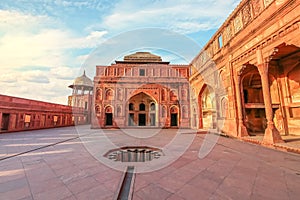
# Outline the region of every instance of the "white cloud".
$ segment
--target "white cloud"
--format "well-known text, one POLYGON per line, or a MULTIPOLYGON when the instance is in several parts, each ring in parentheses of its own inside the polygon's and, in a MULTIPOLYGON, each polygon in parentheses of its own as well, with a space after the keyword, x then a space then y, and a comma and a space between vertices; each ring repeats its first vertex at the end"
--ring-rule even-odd
POLYGON ((58 79, 67 80, 69 80, 70 84, 71 84, 71 83, 79 74, 78 75, 79 70, 75 70, 74 68, 68 67, 55 67, 51 69, 49 75, 50 73, 51 77, 58 79))
POLYGON ((34 70, 36 71, 31 71, 23 72, 21 77, 20 78, 21 80, 34 83, 49 83, 49 80, 45 73, 46 72, 44 72, 38 70, 34 70))
POLYGON ((54 20, 44 16, 35 16, 19 13, 15 11, 0 11, 0 35, 0 55, 2 55, 1 63, 1 67, 10 68, 24 66, 36 66, 34 65, 42 66, 58 66, 63 65, 73 60, 73 59, 67 57, 69 56, 68 49, 74 49, 93 48, 102 41, 102 37, 108 32, 104 31, 94 31, 86 36, 75 36, 72 32, 58 28, 48 28, 54 25, 54 20))
POLYGON ((23 14, 23 13, 12 10, 0 10, 0 28, 1 32, 8 33, 14 31, 14 32, 19 31, 23 32, 23 31, 27 30, 28 31, 34 31, 38 29, 43 27, 47 27, 59 24, 59 22, 50 18, 49 16, 43 15, 36 16, 29 14, 23 14))
POLYGON ((8 11, 0 10, 0 70, 1 68, 0 82, 1 86, 0 93, 15 96, 53 102, 63 103, 67 103, 67 96, 72 92, 67 86, 72 84, 74 78, 78 76, 78 70, 81 63, 68 51, 73 52, 80 49, 91 48, 97 46, 107 32, 105 31, 93 31, 83 36, 79 36, 59 25, 56 21, 46 16, 36 16, 13 11, 8 11), (56 23, 59 26, 55 27, 56 23))
POLYGON ((221 25, 230 12, 239 1, 240 0, 230 0, 226 1, 222 0, 209 1, 203 0, 187 1, 179 0, 155 1, 148 4, 144 0, 142 4, 135 1, 122 0, 122 1, 115 5, 113 12, 105 18, 102 24, 110 30, 126 30, 141 27, 161 27, 173 30, 184 34, 196 32, 204 30, 214 29, 221 25))
POLYGON ((58 67, 49 70, 51 71, 31 70, 22 72, 13 70, 8 70, 8 73, 5 75, 0 75, 0 80, 1 88, 0 93, 13 96, 17 96, 25 98, 33 99, 64 104, 68 103, 67 102, 67 96, 71 94, 71 89, 67 87, 72 84, 74 79, 78 76, 78 70, 68 67, 58 67))

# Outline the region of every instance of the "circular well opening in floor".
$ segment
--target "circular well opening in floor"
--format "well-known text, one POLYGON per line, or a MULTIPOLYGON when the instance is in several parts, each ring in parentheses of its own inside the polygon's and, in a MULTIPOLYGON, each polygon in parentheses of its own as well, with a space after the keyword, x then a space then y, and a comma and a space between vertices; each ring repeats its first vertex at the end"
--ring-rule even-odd
POLYGON ((104 157, 117 162, 146 162, 151 161, 155 159, 158 159, 162 156, 164 156, 163 152, 161 149, 152 147, 144 146, 124 146, 126 147, 116 148, 118 149, 113 149, 104 154, 104 157))

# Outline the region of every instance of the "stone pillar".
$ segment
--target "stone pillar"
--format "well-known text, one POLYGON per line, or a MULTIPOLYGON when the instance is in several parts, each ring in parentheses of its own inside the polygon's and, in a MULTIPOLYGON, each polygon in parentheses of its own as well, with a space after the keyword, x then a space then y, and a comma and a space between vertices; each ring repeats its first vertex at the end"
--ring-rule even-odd
POLYGON ((263 143, 268 144, 280 143, 284 142, 281 137, 279 132, 276 128, 273 121, 273 114, 271 96, 269 82, 269 78, 268 73, 269 63, 267 62, 263 62, 261 50, 258 50, 257 53, 258 62, 258 66, 257 67, 261 77, 262 86, 263 94, 267 123, 267 127, 265 130, 264 138, 263 139, 263 143))
POLYGON ((237 110, 238 118, 238 135, 236 136, 240 137, 249 136, 246 126, 244 125, 243 118, 242 104, 241 93, 240 84, 241 86, 241 79, 240 74, 236 74, 236 80, 235 84, 236 90, 237 110))

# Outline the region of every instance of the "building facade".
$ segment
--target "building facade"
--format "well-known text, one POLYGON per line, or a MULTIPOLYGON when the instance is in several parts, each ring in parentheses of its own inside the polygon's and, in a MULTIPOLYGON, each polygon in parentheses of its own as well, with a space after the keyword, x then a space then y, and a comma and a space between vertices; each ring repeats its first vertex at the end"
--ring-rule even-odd
POLYGON ((189 118, 190 113, 189 104, 189 65, 172 65, 167 62, 162 61, 161 57, 152 54, 148 52, 138 52, 124 57, 124 61, 117 61, 113 64, 109 66, 96 66, 96 75, 94 79, 94 108, 92 124, 92 128, 117 128, 144 127, 161 128, 182 127, 186 128, 190 127, 189 118))
POLYGON ((191 87, 193 92, 191 110, 191 117, 197 117, 192 124, 192 128, 207 128, 208 125, 235 137, 242 137, 260 134, 264 136, 263 143, 270 144, 282 141, 281 135, 300 135, 300 37, 300 0, 242 0, 238 6, 191 63, 192 74, 190 78, 191 87))
POLYGON ((84 124, 84 116, 82 108, 73 108, 69 106, 27 99, 9 96, 4 95, 0 95, 0 133, 6 132, 10 132, 26 130, 31 130, 38 129, 59 127, 66 126, 71 126, 77 124, 84 124))

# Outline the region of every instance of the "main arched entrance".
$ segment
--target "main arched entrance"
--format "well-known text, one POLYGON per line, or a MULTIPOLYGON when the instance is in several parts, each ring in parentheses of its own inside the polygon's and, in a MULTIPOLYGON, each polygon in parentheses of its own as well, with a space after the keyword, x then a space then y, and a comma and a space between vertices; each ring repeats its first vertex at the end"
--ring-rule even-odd
POLYGON ((148 95, 143 92, 141 92, 131 97, 128 102, 127 107, 128 117, 128 121, 127 119, 128 126, 141 126, 141 127, 145 126, 149 126, 153 127, 158 125, 157 120, 158 119, 157 114, 157 106, 158 108, 156 101, 152 97, 148 95))

